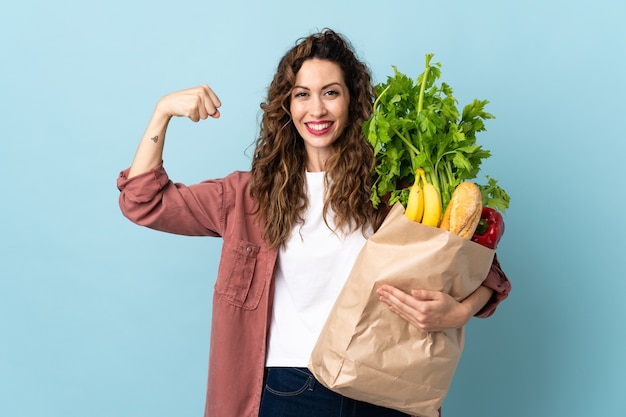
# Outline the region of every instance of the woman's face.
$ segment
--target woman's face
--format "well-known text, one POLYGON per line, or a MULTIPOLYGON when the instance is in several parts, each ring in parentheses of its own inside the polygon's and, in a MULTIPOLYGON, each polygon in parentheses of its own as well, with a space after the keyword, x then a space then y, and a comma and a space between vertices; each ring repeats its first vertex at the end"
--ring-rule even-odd
POLYGON ((317 59, 309 59, 304 62, 296 75, 295 85, 292 91, 290 109, 293 122, 297 130, 303 139, 307 155, 307 170, 312 171, 323 171, 325 161, 333 152, 332 144, 343 132, 346 126, 348 118, 350 97, 341 68, 336 64, 330 61, 317 59))

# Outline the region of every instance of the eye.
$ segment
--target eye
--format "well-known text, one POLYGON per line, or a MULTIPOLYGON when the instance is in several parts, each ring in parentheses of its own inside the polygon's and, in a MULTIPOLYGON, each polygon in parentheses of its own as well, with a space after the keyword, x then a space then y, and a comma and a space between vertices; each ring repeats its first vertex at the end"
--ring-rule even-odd
POLYGON ((306 97, 308 95, 306 91, 297 91, 293 93, 293 97, 295 98, 299 98, 306 97))
POLYGON ((339 96, 340 94, 340 92, 336 90, 330 90, 325 93, 325 94, 329 96, 339 96))

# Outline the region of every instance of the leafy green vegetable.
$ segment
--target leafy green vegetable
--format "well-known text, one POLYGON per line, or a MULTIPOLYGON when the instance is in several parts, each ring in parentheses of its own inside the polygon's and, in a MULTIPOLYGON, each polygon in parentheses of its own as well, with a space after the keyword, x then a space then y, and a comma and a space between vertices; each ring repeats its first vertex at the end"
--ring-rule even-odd
MULTIPOLYGON (((490 152, 476 143, 476 133, 486 130, 484 121, 495 117, 484 110, 489 101, 475 99, 459 112, 452 88, 446 83, 435 84, 441 75, 440 63, 430 64, 433 54, 427 54, 425 70, 415 82, 393 66, 394 75, 375 87, 376 97, 373 116, 364 123, 363 128, 365 135, 374 148, 377 163, 373 174, 376 178, 371 198, 375 207, 388 196, 390 206, 399 200, 405 206, 418 168, 423 167, 428 181, 440 190, 444 211, 456 186, 463 181, 474 179, 479 173, 481 162, 491 156, 490 152)), ((504 211, 508 208, 510 198, 494 179, 489 179, 488 185, 479 185, 483 194, 483 204, 504 211)))
POLYGON ((510 199, 509 195, 500 187, 497 184, 496 180, 487 176, 488 181, 488 185, 479 185, 482 195, 483 205, 493 208, 502 212, 505 212, 509 205, 510 199))

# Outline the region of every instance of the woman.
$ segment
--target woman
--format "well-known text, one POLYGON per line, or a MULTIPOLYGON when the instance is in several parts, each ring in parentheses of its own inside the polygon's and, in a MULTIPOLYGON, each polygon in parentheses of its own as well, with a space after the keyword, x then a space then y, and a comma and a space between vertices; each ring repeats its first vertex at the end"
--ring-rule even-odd
MULTIPOLYGON (((369 201, 374 154, 361 131, 361 124, 372 112, 372 86, 369 70, 355 56, 347 41, 330 29, 301 40, 282 58, 262 106, 263 115, 250 172, 234 172, 226 177, 189 186, 172 183, 162 166, 162 153, 167 125, 173 116, 189 117, 192 121, 220 117, 220 101, 211 88, 205 85, 169 94, 159 100, 130 168, 122 172, 118 180, 121 210, 134 223, 171 233, 223 237, 223 249, 214 291, 206 416, 228 417, 239 416, 402 416, 399 412, 344 398, 321 387, 306 368, 312 347, 360 249, 385 216, 386 208, 375 212, 369 201)), ((418 290, 408 295, 388 285, 379 291, 380 299, 394 312, 426 332, 463 326, 472 316, 490 316, 511 287, 495 260, 490 274, 480 288, 460 304, 445 293, 418 290)))

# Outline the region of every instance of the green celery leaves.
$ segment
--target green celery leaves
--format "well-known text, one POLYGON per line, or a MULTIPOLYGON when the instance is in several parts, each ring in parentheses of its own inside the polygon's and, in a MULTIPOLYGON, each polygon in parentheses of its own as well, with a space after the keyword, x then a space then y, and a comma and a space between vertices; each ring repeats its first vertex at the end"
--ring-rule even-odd
MULTIPOLYGON (((440 190, 444 211, 456 186, 463 181, 475 179, 478 174, 482 160, 490 157, 491 153, 476 142, 476 134, 485 130, 485 120, 495 117, 484 110, 489 101, 475 99, 459 112, 452 88, 446 83, 435 84, 441 75, 441 63, 429 64, 433 54, 426 54, 426 69, 415 81, 393 67, 394 75, 375 87, 374 113, 363 125, 364 134, 373 147, 377 162, 374 172, 375 182, 371 197, 372 202, 376 208, 383 198, 388 197, 389 206, 399 201, 406 206, 410 187, 415 180, 415 172, 420 167, 424 168, 428 181, 440 190)), ((491 177, 487 186, 479 185, 483 194, 483 204, 504 212, 508 208, 510 197, 491 177)))

